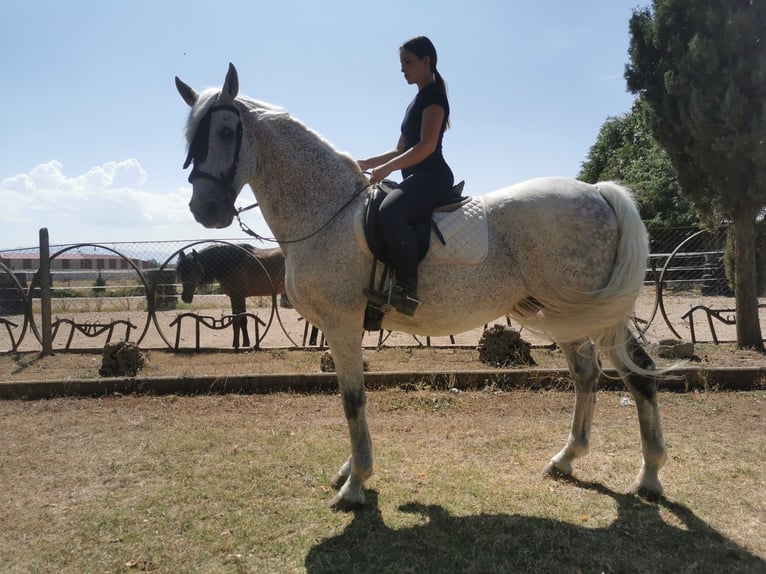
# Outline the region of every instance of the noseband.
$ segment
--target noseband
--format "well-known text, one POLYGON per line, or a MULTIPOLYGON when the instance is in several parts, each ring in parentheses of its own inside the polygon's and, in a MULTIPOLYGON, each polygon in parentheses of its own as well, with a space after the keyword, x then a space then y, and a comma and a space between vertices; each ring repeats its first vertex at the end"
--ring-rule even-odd
POLYGON ((232 104, 215 104, 209 108, 199 125, 192 141, 182 169, 188 168, 190 164, 195 163, 188 180, 192 184, 194 179, 208 179, 223 186, 233 206, 236 194, 232 186, 236 173, 238 165, 243 132, 243 125, 238 107, 232 104), (237 117, 236 144, 233 162, 226 172, 222 172, 220 176, 201 170, 198 166, 204 163, 208 155, 209 133, 212 114, 218 111, 229 111, 235 113, 237 117))

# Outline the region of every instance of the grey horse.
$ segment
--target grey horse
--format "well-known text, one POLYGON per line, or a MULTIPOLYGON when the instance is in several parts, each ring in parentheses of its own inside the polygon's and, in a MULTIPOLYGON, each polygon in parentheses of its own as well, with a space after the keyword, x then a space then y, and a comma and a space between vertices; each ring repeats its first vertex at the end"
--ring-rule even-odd
MULTIPOLYGON (((420 271, 419 293, 422 305, 413 318, 392 312, 384 314, 382 328, 423 335, 441 336, 472 329, 505 315, 552 338, 565 354, 576 391, 573 419, 567 442, 542 471, 549 476, 571 476, 573 460, 587 454, 600 367, 596 349, 605 354, 633 394, 638 412, 644 462, 628 491, 657 498, 663 490, 657 475, 666 458, 656 394, 658 371, 629 329, 631 314, 645 275, 648 247, 647 234, 630 192, 614 183, 587 184, 564 178, 540 178, 481 195, 488 245, 482 260, 466 265, 424 265, 420 271)), ((373 473, 372 443, 367 423, 362 351, 363 319, 367 302, 362 290, 368 286, 372 260, 355 227, 368 183, 356 162, 281 108, 240 96, 237 70, 230 64, 222 88, 197 92, 176 77, 177 90, 191 109, 186 130, 193 192, 189 207, 196 220, 209 229, 230 226, 236 213, 234 202, 245 185, 249 185, 286 259, 285 285, 290 300, 301 314, 324 331, 333 357, 350 436, 351 454, 331 481, 338 491, 330 506, 346 511, 364 504, 364 483, 373 473)))

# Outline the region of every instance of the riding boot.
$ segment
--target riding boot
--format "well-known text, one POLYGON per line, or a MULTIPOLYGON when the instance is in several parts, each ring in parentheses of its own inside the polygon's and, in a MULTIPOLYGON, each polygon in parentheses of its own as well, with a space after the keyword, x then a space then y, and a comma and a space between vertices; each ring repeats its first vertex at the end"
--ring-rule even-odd
POLYGON ((418 277, 418 254, 417 241, 413 232, 408 228, 409 233, 402 237, 401 248, 392 253, 392 260, 396 280, 391 299, 396 299, 397 303, 391 303, 396 307, 397 311, 411 317, 420 304, 417 293, 418 277))
POLYGON ((372 303, 378 306, 385 312, 392 308, 407 316, 413 316, 420 303, 417 297, 418 250, 417 239, 410 226, 406 223, 397 225, 389 225, 385 230, 384 234, 391 258, 392 267, 394 268, 396 281, 392 288, 386 293, 365 288, 364 293, 372 303))
POLYGON ((417 293, 417 280, 406 282, 397 280, 391 295, 392 304, 398 312, 408 316, 413 316, 420 304, 417 293))
POLYGON ((414 260, 415 270, 414 279, 410 268, 409 275, 403 275, 397 270, 395 274, 396 279, 391 289, 387 292, 382 292, 371 289, 364 289, 364 293, 370 301, 384 312, 394 309, 398 312, 407 316, 413 316, 420 304, 417 293, 417 260, 414 260))

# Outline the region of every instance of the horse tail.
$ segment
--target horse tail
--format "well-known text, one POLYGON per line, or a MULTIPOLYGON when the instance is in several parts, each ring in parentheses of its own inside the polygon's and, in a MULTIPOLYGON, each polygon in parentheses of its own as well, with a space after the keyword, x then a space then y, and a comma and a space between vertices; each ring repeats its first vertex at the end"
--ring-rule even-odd
POLYGON ((532 330, 544 333, 559 343, 572 342, 590 338, 596 346, 617 359, 634 372, 649 376, 656 375, 658 371, 649 370, 635 362, 632 356, 630 321, 646 275, 646 265, 649 253, 647 231, 632 195, 629 190, 613 182, 599 182, 595 187, 612 208, 617 220, 618 237, 613 266, 608 280, 602 288, 586 292, 569 289, 565 286, 548 285, 543 290, 547 295, 521 305, 511 313, 532 330))
POLYGON ((664 370, 650 370, 644 365, 640 365, 634 360, 632 338, 629 323, 635 309, 635 301, 640 293, 646 274, 646 266, 649 254, 648 234, 631 192, 625 188, 613 182, 598 182, 596 187, 604 199, 610 204, 617 218, 619 233, 619 237, 614 262, 610 279, 601 291, 604 298, 614 297, 616 301, 624 302, 622 311, 615 309, 618 320, 611 325, 593 334, 591 338, 595 344, 634 372, 648 376, 655 376, 664 370))

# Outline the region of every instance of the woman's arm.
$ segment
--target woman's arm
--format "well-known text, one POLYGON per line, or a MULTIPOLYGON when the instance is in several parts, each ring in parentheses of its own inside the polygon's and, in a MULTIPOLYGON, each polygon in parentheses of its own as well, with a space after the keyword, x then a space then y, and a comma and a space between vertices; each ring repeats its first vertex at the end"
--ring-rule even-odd
MULTIPOLYGON (((435 151, 438 141, 445 113, 444 108, 436 104, 432 104, 425 108, 422 114, 420 141, 413 146, 406 150, 400 151, 373 169, 370 178, 370 183, 374 184, 384 179, 393 171, 411 167, 423 161, 435 151)), ((400 146, 403 140, 400 136, 400 146)))
POLYGON ((389 161, 400 154, 404 151, 403 146, 404 146, 403 137, 400 135, 396 148, 377 156, 358 161, 359 166, 363 170, 373 169, 389 161))

